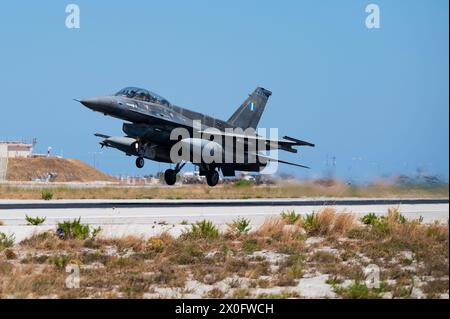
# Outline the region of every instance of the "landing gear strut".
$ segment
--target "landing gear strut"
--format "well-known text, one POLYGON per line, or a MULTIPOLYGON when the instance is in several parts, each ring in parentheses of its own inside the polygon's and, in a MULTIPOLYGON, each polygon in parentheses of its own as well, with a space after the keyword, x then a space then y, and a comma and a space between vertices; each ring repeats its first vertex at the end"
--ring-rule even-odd
POLYGON ((142 157, 138 157, 136 160, 136 166, 139 168, 143 168, 145 163, 144 158, 142 157))
POLYGON ((209 170, 206 175, 207 184, 211 187, 212 187, 216 186, 219 180, 219 173, 215 170, 209 170))
POLYGON ((175 184, 176 183, 177 175, 185 165, 187 163, 180 164, 182 163, 177 163, 175 169, 167 169, 164 174, 164 178, 167 185, 171 186, 175 184))

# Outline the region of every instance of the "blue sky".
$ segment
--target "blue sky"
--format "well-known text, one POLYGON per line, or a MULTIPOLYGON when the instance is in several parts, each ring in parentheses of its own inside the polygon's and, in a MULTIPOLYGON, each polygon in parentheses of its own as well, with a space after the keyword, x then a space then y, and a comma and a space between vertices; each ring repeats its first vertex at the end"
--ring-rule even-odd
MULTIPOLYGON (((113 93, 126 86, 140 86, 159 93, 175 104, 227 119, 257 85, 274 91, 259 126, 278 127, 281 135, 293 136, 316 143, 316 149, 304 149, 300 154, 281 154, 282 158, 312 166, 309 172, 283 165, 280 171, 307 177, 321 176, 327 171, 326 158, 335 157, 337 176, 347 179, 365 180, 386 174, 414 174, 419 167, 448 180, 449 150, 449 86, 448 0, 370 1, 349 0, 307 1, 81 1, 73 1, 81 8, 81 30, 70 30, 65 27, 65 8, 69 1, 10 1, 2 3, 0 13, 0 138, 38 138, 37 151, 43 152, 51 145, 56 154, 78 158, 92 164, 95 152, 100 152, 95 132, 121 136, 121 122, 86 109, 70 99, 113 93), (365 27, 365 6, 373 1, 381 8, 381 29, 371 31, 365 27)), ((133 159, 113 150, 103 149, 97 159, 99 168, 113 174, 153 173, 159 168, 157 163, 147 162, 145 171, 136 170, 133 159)))

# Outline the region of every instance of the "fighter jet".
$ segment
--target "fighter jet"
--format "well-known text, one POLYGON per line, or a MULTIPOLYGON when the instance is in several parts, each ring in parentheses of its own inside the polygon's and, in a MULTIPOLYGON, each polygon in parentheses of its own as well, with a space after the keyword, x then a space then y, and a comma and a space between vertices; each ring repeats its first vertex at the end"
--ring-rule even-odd
POLYGON ((113 95, 91 98, 76 101, 92 110, 124 121, 122 129, 126 136, 114 137, 103 134, 96 133, 95 136, 102 138, 100 146, 114 148, 123 152, 127 155, 136 157, 136 166, 143 169, 145 159, 166 163, 176 164, 175 168, 166 170, 164 174, 165 182, 169 185, 174 185, 178 174, 188 161, 199 167, 200 176, 206 176, 207 184, 212 187, 216 185, 220 179, 219 170, 224 177, 235 176, 236 171, 259 172, 271 162, 277 162, 307 168, 306 166, 285 161, 266 155, 265 151, 276 149, 296 153, 295 146, 307 146, 314 147, 314 144, 286 136, 281 139, 272 139, 260 135, 255 131, 265 108, 267 102, 272 92, 261 87, 255 89, 227 121, 220 120, 207 115, 174 105, 164 98, 147 90, 135 87, 128 87, 113 95), (171 151, 176 145, 184 147, 189 150, 189 154, 184 154, 183 160, 178 159, 174 160, 171 151), (180 140, 171 138, 171 133, 178 128, 184 129, 191 135, 180 140), (227 158, 228 160, 205 161, 201 155, 209 147, 207 153, 211 155, 218 155, 219 159, 227 158), (223 143, 232 140, 232 147, 222 147, 223 143), (237 150, 244 150, 240 156, 237 150), (196 160, 192 159, 197 155, 196 160))

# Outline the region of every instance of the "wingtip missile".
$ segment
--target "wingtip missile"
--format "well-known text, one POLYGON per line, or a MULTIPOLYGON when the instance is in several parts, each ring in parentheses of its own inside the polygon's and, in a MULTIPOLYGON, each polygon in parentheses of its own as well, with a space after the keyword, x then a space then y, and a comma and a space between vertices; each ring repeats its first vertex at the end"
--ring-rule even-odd
POLYGON ((99 133, 95 133, 94 136, 107 139, 108 138, 110 138, 110 136, 103 134, 99 133))

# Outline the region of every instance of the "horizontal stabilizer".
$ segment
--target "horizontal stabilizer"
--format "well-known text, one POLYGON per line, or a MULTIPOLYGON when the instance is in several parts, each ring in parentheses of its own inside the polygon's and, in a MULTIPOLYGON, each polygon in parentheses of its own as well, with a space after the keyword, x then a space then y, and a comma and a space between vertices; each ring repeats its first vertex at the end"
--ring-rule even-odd
POLYGON ((281 163, 285 164, 299 167, 303 168, 310 169, 310 167, 299 164, 286 161, 275 158, 260 154, 257 154, 258 158, 263 159, 266 161, 278 162, 281 163))
POLYGON ((284 136, 283 139, 288 140, 294 142, 295 142, 295 146, 306 146, 315 147, 315 144, 314 144, 304 141, 287 136, 284 136))

